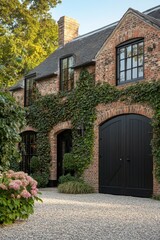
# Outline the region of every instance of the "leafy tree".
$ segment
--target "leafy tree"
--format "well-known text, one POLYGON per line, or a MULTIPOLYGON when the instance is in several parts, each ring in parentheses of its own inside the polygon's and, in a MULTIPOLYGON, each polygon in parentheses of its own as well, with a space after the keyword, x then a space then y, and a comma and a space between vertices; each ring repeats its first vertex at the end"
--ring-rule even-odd
POLYGON ((54 7, 62 1, 60 0, 1 0, 0 3, 0 66, 0 87, 5 86, 9 86, 16 82, 23 75, 36 66, 41 62, 51 53, 57 48, 58 44, 57 37, 58 39, 58 30, 56 22, 52 19, 49 10, 54 7))
POLYGON ((15 101, 9 93, 4 93, 0 92, 0 171, 5 170, 9 167, 10 163, 11 162, 19 159, 20 155, 17 149, 17 145, 20 141, 20 137, 18 133, 24 124, 24 115, 25 117, 24 111, 15 101))

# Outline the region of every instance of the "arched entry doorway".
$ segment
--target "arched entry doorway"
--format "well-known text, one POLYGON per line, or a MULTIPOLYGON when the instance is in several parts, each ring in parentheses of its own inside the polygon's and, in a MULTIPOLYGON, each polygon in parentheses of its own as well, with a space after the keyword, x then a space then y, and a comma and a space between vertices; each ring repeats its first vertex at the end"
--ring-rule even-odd
POLYGON ((36 132, 32 131, 24 131, 26 132, 22 132, 20 135, 22 139, 22 140, 19 146, 22 156, 22 161, 20 163, 20 170, 21 170, 29 174, 31 173, 30 165, 31 159, 34 156, 36 156, 36 132))
POLYGON ((153 163, 150 144, 152 137, 152 128, 150 124, 150 120, 148 118, 141 115, 131 114, 126 114, 115 117, 104 123, 100 127, 100 150, 99 173, 99 192, 104 193, 135 196, 149 197, 152 195, 153 187, 153 178, 152 173, 153 167, 153 163))
POLYGON ((57 181, 61 175, 62 177, 62 175, 66 173, 65 172, 63 164, 63 157, 65 153, 67 153, 71 152, 72 146, 72 133, 70 129, 66 129, 68 130, 65 130, 57 135, 57 181))

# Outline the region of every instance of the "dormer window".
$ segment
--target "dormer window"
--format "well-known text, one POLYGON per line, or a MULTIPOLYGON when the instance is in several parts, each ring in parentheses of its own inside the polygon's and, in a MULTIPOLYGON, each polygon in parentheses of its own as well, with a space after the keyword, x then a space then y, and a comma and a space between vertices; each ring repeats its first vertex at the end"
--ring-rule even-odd
POLYGON ((129 41, 118 46, 117 49, 117 85, 124 84, 124 83, 134 81, 139 80, 144 78, 144 44, 143 39, 138 39, 140 40, 129 41))
POLYGON ((72 56, 68 57, 67 57, 60 60, 60 91, 69 91, 73 89, 74 85, 74 68, 73 70, 74 57, 72 56))
POLYGON ((34 96, 33 97, 34 93, 35 85, 34 77, 35 79, 35 74, 25 79, 25 87, 24 102, 24 106, 28 106, 32 105, 34 96))

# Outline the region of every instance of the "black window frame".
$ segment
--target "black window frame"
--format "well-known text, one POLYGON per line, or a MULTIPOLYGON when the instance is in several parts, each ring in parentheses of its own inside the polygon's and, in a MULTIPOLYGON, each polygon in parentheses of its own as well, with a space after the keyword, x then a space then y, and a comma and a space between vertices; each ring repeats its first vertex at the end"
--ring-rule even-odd
POLYGON ((75 59, 73 55, 70 55, 66 56, 60 59, 60 82, 59 87, 60 91, 71 91, 74 87, 74 70, 73 65, 74 67, 74 61, 75 59), (70 59, 72 59, 72 65, 70 65, 70 59), (66 61, 66 67, 64 67, 64 61, 66 61), (65 73, 67 76, 66 78, 65 73), (66 70, 66 73, 65 72, 66 70))
POLYGON ((27 107, 31 105, 32 105, 33 101, 33 91, 36 86, 35 81, 36 74, 32 74, 28 76, 27 76, 24 81, 25 81, 24 94, 24 106, 27 107))
POLYGON ((22 161, 20 163, 20 170, 21 170, 29 174, 31 173, 31 170, 30 165, 32 157, 37 156, 37 132, 33 131, 25 131, 20 134, 21 138, 21 143, 19 145, 19 149, 21 153, 22 157, 22 161))
POLYGON ((131 82, 133 82, 144 79, 144 38, 135 38, 137 39, 132 39, 121 44, 116 47, 116 55, 117 59, 116 64, 116 84, 118 85, 122 85, 131 82), (133 51, 133 46, 136 46, 137 44, 137 52, 135 55, 133 51), (124 57, 120 58, 120 50, 121 52, 123 48, 124 50, 124 57), (127 56, 127 49, 130 48, 131 48, 131 55, 129 56, 127 56), (124 80, 122 81, 120 81, 120 75, 121 73, 124 74, 124 80), (142 52, 139 52, 140 46, 138 49, 138 45, 139 47, 141 43, 142 45, 142 52), (123 63, 122 66, 122 70, 119 68, 121 68, 120 64, 123 63), (140 76, 139 74, 141 69, 142 69, 141 74, 140 76), (136 77, 132 76, 135 74, 133 73, 136 73, 136 77), (135 62, 134 58, 138 59, 135 62), (140 61, 142 58, 142 63, 140 63, 140 61), (127 64, 131 66, 129 68, 127 65, 127 64), (130 73, 130 75, 126 75, 129 73, 130 73), (135 63, 135 67, 134 65, 135 63))

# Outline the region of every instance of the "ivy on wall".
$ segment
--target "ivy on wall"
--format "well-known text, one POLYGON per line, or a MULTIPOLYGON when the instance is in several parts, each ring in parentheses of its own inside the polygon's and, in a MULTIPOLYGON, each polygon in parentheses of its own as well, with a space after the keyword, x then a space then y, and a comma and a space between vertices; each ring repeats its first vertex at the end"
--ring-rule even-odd
POLYGON ((38 143, 37 149, 40 160, 42 163, 42 173, 48 171, 49 175, 50 149, 48 135, 52 128, 60 122, 71 120, 73 128, 72 130, 73 144, 72 152, 66 158, 66 162, 65 166, 69 169, 74 168, 75 174, 78 176, 82 176, 84 170, 88 167, 92 160, 94 136, 93 127, 96 116, 96 106, 101 103, 105 104, 115 102, 119 100, 127 102, 130 104, 135 103, 143 104, 144 103, 153 108, 154 112, 155 112, 152 123, 153 129, 153 134, 152 147, 154 158, 156 162, 156 177, 160 183, 160 81, 144 82, 137 83, 133 85, 120 90, 106 83, 100 84, 95 84, 93 76, 84 69, 81 73, 76 87, 71 92, 59 93, 56 95, 47 95, 38 99, 33 105, 29 107, 29 113, 28 118, 29 124, 37 129, 38 131, 37 139, 38 143))

